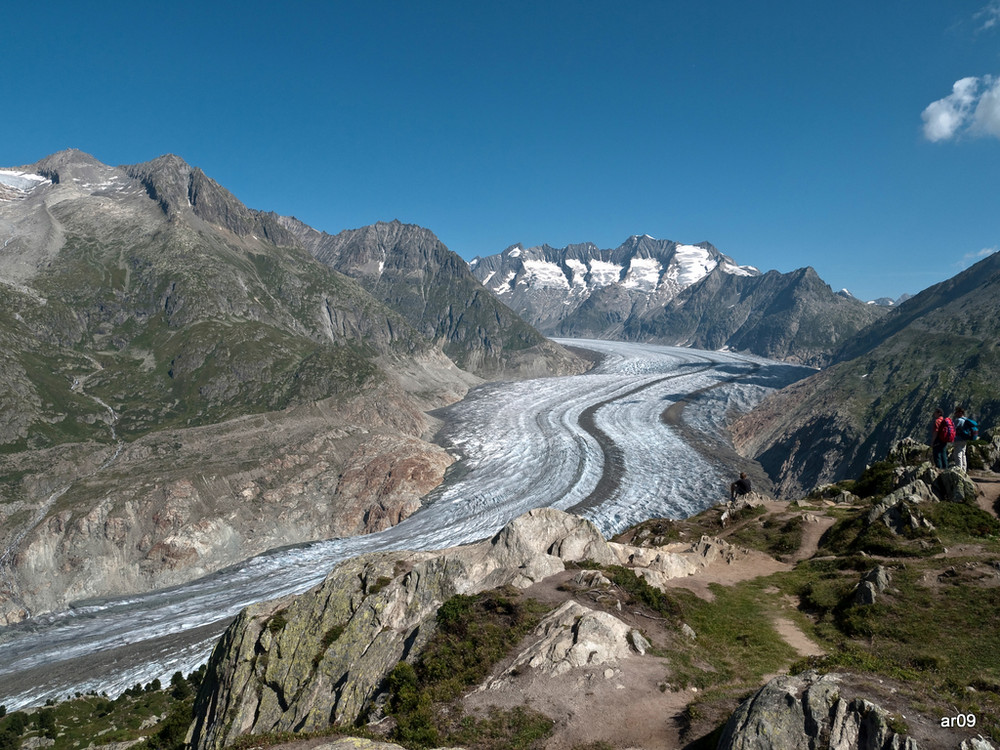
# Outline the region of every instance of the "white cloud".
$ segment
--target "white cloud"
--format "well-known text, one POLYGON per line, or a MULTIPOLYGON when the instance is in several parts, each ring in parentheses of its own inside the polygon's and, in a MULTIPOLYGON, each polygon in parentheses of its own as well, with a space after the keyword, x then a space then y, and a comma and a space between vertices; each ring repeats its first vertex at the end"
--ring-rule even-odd
POLYGON ((971 252, 967 253, 963 256, 962 260, 955 264, 960 269, 964 269, 987 257, 1000 251, 1000 246, 995 246, 990 248, 984 248, 976 252, 971 252))
POLYGON ((922 114, 924 136, 931 141, 948 140, 964 133, 976 136, 992 136, 1000 139, 1000 77, 986 76, 980 77, 967 77, 956 82, 950 95, 927 106, 922 114))
POLYGON ((996 27, 1000 22, 1000 0, 994 0, 972 16, 980 25, 978 31, 984 31, 996 27))
POLYGON ((973 133, 992 136, 1000 138, 1000 78, 991 79, 987 76, 984 80, 985 89, 979 98, 970 128, 973 133))
POLYGON ((950 95, 927 106, 922 114, 924 125, 924 135, 928 140, 937 141, 951 139, 963 127, 967 125, 975 103, 979 86, 979 79, 975 77, 967 77, 956 82, 950 95))

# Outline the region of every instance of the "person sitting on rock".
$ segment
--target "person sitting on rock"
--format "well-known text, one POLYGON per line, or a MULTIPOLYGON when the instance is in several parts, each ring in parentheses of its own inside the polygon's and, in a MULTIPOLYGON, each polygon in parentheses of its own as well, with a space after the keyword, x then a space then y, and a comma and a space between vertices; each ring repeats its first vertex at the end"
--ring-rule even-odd
POLYGON ((745 472, 740 472, 739 479, 730 485, 731 498, 731 502, 736 500, 737 497, 749 494, 752 490, 750 481, 745 472))

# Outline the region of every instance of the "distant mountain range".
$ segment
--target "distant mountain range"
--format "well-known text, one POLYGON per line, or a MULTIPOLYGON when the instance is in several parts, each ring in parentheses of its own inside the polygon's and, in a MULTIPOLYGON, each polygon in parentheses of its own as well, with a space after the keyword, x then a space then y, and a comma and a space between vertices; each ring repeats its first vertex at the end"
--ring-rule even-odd
POLYGON ((728 348, 818 366, 826 365, 835 347, 885 312, 881 305, 867 305, 845 294, 835 294, 809 267, 783 275, 773 270, 763 274, 754 266, 740 265, 708 243, 689 245, 644 236, 633 236, 614 250, 603 250, 590 243, 559 248, 511 246, 499 254, 471 261, 472 273, 501 300, 543 332, 549 335, 622 339, 714 349, 728 348))
MULTIPOLYGON (((889 297, 880 297, 874 300, 867 301, 870 304, 885 307, 892 307, 897 306, 914 295, 909 294, 903 294, 897 299, 893 299, 889 297)), ((848 299, 858 299, 847 289, 841 289, 837 294, 848 299)))

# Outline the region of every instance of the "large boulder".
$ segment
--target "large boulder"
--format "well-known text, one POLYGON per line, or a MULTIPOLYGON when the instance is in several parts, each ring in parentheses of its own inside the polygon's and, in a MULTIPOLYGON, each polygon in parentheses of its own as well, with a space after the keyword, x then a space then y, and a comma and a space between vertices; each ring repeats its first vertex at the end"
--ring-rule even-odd
POLYGON ((977 498, 978 491, 975 484, 966 473, 958 469, 949 469, 941 472, 933 482, 932 488, 941 500, 951 502, 965 503, 975 505, 977 498))
POLYGON ((860 696, 850 699, 842 696, 842 677, 836 674, 820 675, 814 671, 795 676, 783 676, 773 679, 740 706, 727 723, 718 745, 718 750, 794 750, 823 747, 832 750, 918 750, 917 742, 907 736, 898 734, 890 728, 890 713, 860 696))

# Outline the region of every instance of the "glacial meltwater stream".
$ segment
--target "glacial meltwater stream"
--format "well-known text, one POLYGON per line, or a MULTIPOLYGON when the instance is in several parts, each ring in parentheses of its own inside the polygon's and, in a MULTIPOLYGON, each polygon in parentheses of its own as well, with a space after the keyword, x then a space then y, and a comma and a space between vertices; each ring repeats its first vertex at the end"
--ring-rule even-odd
POLYGON ((733 414, 748 410, 765 395, 808 374, 804 368, 731 353, 604 341, 562 340, 563 344, 594 350, 604 358, 598 366, 584 375, 492 384, 476 389, 463 401, 447 409, 442 443, 460 457, 444 483, 414 516, 379 534, 321 542, 274 551, 191 583, 151 593, 82 604, 64 612, 41 616, 0 630, 0 702, 10 710, 93 689, 113 696, 135 684, 190 671, 204 662, 227 623, 247 604, 310 589, 340 560, 376 550, 441 548, 489 537, 511 519, 535 507, 549 506, 581 513, 608 535, 651 516, 684 517, 725 499, 725 489, 740 466, 726 439, 725 425, 733 414), (680 424, 662 417, 670 407, 695 393, 680 424), (696 449, 692 436, 701 435, 696 449))

